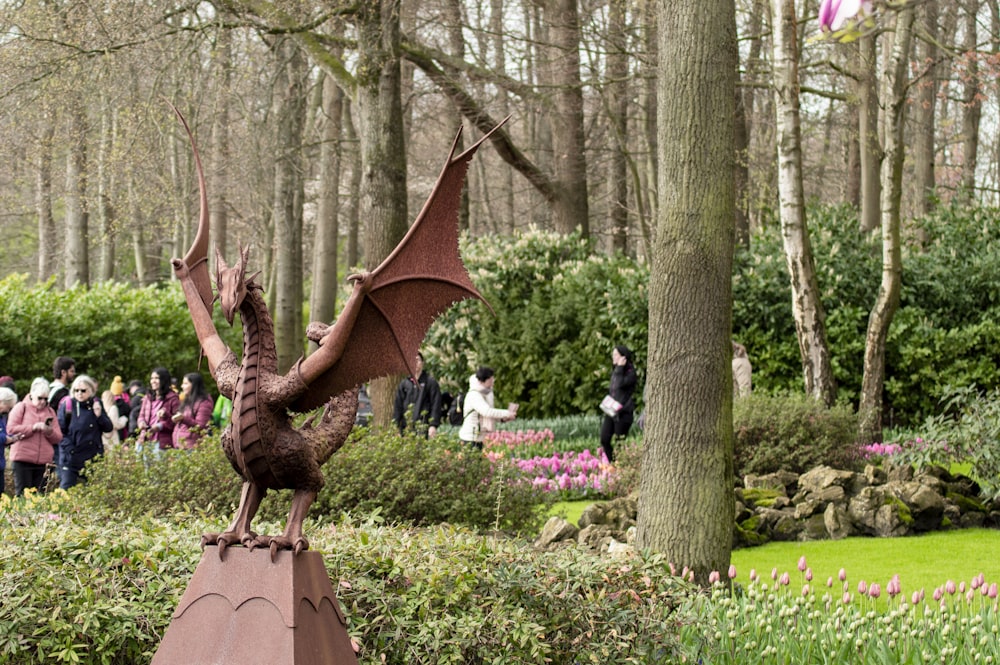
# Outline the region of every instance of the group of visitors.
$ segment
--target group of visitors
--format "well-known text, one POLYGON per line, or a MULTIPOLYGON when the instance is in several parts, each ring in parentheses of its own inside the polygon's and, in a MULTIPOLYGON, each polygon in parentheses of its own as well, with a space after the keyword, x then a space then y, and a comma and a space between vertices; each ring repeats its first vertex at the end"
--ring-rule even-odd
POLYGON ((81 481, 86 463, 105 452, 106 447, 134 441, 137 450, 148 447, 155 452, 171 448, 192 449, 212 426, 225 424, 231 412, 231 402, 222 396, 214 403, 199 372, 184 374, 178 391, 169 371, 161 366, 153 370, 147 386, 138 380, 130 381, 127 388, 119 375, 115 377, 108 389, 100 393, 97 381, 89 375, 77 374, 75 360, 62 355, 53 362, 53 380, 35 377, 24 400, 18 400, 12 377, 0 377, 0 494, 5 490, 3 472, 6 465, 6 448, 10 446, 15 495, 20 497, 26 489, 45 490, 51 475, 55 475, 61 488, 68 489, 81 481), (213 423, 213 414, 220 419, 213 423))

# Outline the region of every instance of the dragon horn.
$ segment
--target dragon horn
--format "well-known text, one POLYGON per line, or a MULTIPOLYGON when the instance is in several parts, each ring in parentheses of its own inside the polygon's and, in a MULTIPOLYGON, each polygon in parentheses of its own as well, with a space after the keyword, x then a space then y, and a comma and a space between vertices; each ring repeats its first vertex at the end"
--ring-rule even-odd
POLYGON ((197 275, 195 281, 199 295, 206 306, 211 310, 213 298, 210 279, 208 277, 207 258, 209 242, 209 218, 206 185, 199 153, 191 130, 184 117, 174 104, 166 100, 183 125, 191 143, 197 171, 200 196, 200 209, 198 229, 191 247, 184 258, 184 262, 193 275, 197 275))

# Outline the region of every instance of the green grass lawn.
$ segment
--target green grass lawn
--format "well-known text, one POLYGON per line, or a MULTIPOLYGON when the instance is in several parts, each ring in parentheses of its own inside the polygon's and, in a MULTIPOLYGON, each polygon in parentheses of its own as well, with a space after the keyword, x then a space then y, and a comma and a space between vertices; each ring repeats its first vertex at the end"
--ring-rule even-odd
MULTIPOLYGON (((805 555, 807 565, 814 573, 813 585, 818 590, 830 576, 834 578, 834 589, 841 594, 842 585, 837 578, 840 569, 844 568, 852 593, 857 593, 858 582, 879 583, 885 596, 885 585, 895 573, 899 575, 903 593, 908 598, 913 591, 923 588, 928 597, 948 580, 970 583, 974 576, 983 573, 987 582, 1000 582, 1000 531, 984 529, 968 529, 931 533, 919 536, 899 538, 877 538, 857 537, 836 541, 770 543, 764 546, 734 550, 731 559, 737 570, 736 582, 747 583, 752 568, 761 576, 769 581, 772 569, 777 568, 778 575, 788 571, 794 584, 800 587, 804 578, 797 568, 798 559, 805 555)), ((593 501, 576 501, 555 503, 551 513, 564 517, 575 524, 582 512, 593 501)))

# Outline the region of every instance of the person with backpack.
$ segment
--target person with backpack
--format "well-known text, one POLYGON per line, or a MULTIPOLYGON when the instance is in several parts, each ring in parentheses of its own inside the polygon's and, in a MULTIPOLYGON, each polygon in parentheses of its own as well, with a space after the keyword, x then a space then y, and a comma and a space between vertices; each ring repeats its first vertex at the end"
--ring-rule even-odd
POLYGON ((73 381, 69 400, 60 404, 60 426, 67 434, 60 444, 60 487, 66 490, 76 485, 82 478, 85 464, 95 457, 104 453, 103 433, 111 432, 115 427, 104 410, 102 401, 96 397, 97 387, 96 381, 86 375, 80 375, 73 381))
POLYGON ((55 448, 64 436, 56 417, 56 412, 48 405, 49 383, 43 376, 33 380, 28 395, 10 411, 7 424, 7 436, 19 438, 12 446, 11 457, 15 488, 15 496, 23 496, 25 489, 32 488, 40 493, 45 491, 45 478, 46 466, 53 462, 55 448))

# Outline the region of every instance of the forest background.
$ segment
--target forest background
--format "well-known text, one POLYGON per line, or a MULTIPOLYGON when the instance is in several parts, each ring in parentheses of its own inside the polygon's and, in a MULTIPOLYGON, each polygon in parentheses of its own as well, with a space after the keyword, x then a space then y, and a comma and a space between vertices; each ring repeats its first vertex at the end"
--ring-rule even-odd
MULTIPOLYGON (((335 284, 355 265, 371 269, 395 247, 428 192, 458 125, 474 136, 513 116, 473 163, 461 216, 470 255, 526 237, 529 228, 578 241, 589 257, 627 258, 641 268, 611 291, 592 279, 587 293, 642 295, 648 273, 648 338, 640 320, 623 316, 586 349, 590 376, 552 364, 559 354, 487 359, 502 369, 501 388, 543 366, 567 383, 605 381, 607 347, 616 342, 647 339, 652 425, 646 436, 643 495, 660 498, 655 483, 688 484, 676 497, 712 495, 723 528, 703 541, 685 526, 687 500, 668 507, 640 504, 639 541, 649 545, 663 530, 701 575, 726 568, 731 480, 731 401, 727 377, 731 322, 758 362, 758 388, 790 386, 797 344, 803 391, 828 404, 856 397, 863 440, 878 440, 886 417, 893 331, 903 329, 931 357, 963 352, 948 334, 957 324, 927 309, 907 323, 900 307, 911 294, 928 295, 959 267, 963 280, 936 301, 947 311, 981 312, 993 305, 990 255, 1000 167, 996 122, 1000 14, 996 0, 875 2, 876 18, 847 33, 820 38, 815 3, 790 0, 685 4, 549 0, 534 3, 372 0, 351 4, 292 2, 25 2, 0 8, 0 127, 3 270, 69 290, 120 279, 142 287, 169 281, 168 259, 187 248, 197 216, 193 161, 185 136, 163 101, 170 99, 191 121, 205 156, 214 244, 231 257, 236 241, 248 244, 274 314, 280 366, 288 367, 302 354, 304 319, 331 321, 337 312, 335 284), (783 253, 787 288, 777 305, 739 311, 744 275, 779 274, 783 253), (904 267, 932 263, 940 255, 968 261, 935 262, 903 289, 904 267), (843 247, 856 247, 870 262, 835 265, 843 247), (858 287, 849 303, 832 297, 839 287, 858 287), (823 260, 814 249, 822 233, 831 233, 823 260), (703 478, 683 474, 689 467, 719 471, 703 478), (657 515, 685 517, 657 526, 657 515)), ((543 252, 519 264, 540 269, 516 274, 510 254, 498 253, 482 280, 556 316, 563 309, 548 286, 570 283, 571 271, 549 272, 562 256, 543 252)), ((586 331, 566 317, 539 334, 556 344, 586 331)), ((373 382, 373 403, 384 419, 396 378, 373 382)), ((994 329, 986 317, 967 355, 996 347, 994 329)), ((134 332, 147 339, 164 331, 149 325, 134 332)), ((929 377, 919 395, 951 376, 929 377)), ((507 342, 530 350, 533 337, 507 342)), ((593 310, 616 301, 592 299, 593 310)))

